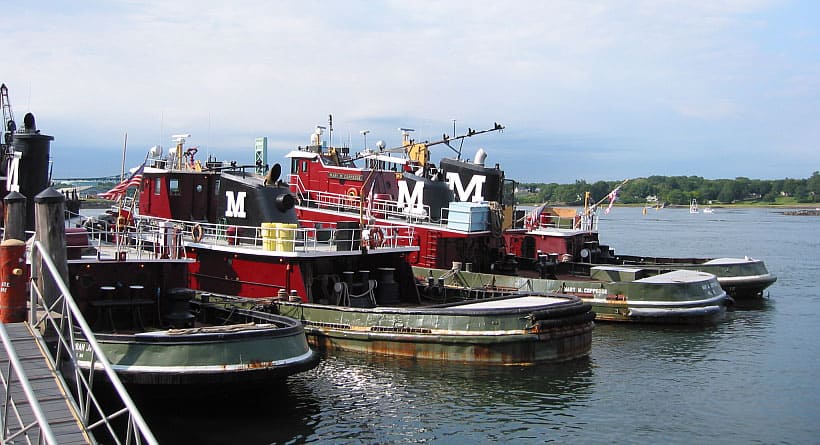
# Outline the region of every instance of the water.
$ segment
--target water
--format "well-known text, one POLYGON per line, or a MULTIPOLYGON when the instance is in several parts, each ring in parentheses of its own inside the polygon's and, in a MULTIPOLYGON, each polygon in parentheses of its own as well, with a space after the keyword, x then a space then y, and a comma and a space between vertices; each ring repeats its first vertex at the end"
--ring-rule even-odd
POLYGON ((157 403, 145 405, 147 419, 162 443, 687 443, 820 443, 820 292, 816 289, 820 270, 820 218, 788 216, 766 209, 715 209, 715 214, 689 214, 687 209, 648 210, 616 208, 601 221, 602 242, 625 254, 685 256, 749 256, 764 259, 770 271, 779 277, 768 298, 760 304, 730 312, 726 321, 710 328, 674 328, 597 323, 590 357, 570 364, 519 368, 484 367, 373 357, 349 353, 326 356, 315 370, 292 377, 268 394, 231 401, 216 400, 171 406, 157 403))

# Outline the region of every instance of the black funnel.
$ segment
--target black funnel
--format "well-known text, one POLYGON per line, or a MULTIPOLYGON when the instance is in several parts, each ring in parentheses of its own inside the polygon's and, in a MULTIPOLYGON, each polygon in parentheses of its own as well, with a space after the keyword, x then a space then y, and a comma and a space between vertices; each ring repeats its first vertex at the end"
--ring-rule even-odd
POLYGON ((24 126, 14 134, 13 143, 13 151, 20 153, 19 162, 15 171, 6 172, 14 186, 15 182, 19 187, 19 192, 27 198, 26 215, 26 230, 34 230, 34 197, 49 186, 49 170, 48 166, 50 154, 50 143, 55 137, 42 134, 36 128, 34 117, 31 113, 27 113, 24 118, 24 126))

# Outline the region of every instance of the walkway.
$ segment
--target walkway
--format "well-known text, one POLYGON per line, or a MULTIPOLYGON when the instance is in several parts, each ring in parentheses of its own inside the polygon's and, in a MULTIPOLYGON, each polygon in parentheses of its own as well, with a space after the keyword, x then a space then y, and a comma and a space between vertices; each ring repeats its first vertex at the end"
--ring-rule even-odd
MULTIPOLYGON (((85 431, 80 420, 58 378, 58 373, 50 367, 49 363, 27 324, 28 323, 7 323, 5 327, 32 389, 38 400, 40 407, 58 444, 84 444, 93 443, 85 431)), ((7 384, 0 385, 0 408, 7 408, 0 412, 0 422, 5 422, 6 434, 2 437, 8 437, 21 430, 21 424, 26 425, 36 424, 37 421, 18 378, 12 368, 11 399, 19 410, 22 422, 18 421, 11 406, 5 407, 7 384)), ((0 368, 4 382, 8 382, 9 360, 6 350, 0 344, 0 368)), ((36 425, 27 432, 32 443, 39 443, 40 428, 36 425)))

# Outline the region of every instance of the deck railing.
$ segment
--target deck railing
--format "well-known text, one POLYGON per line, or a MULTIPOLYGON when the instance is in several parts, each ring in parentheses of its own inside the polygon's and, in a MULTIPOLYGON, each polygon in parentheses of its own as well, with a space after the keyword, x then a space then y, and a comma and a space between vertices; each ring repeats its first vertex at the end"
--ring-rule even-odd
MULTIPOLYGON (((41 243, 36 241, 33 248, 45 265, 43 272, 57 287, 59 295, 44 296, 36 285, 31 285, 29 321, 36 332, 55 340, 55 348, 45 348, 53 354, 48 356, 52 366, 71 378, 76 399, 76 408, 88 430, 97 435, 118 444, 158 444, 156 439, 103 352, 53 261, 41 243), (99 366, 113 389, 114 399, 109 405, 120 405, 113 408, 101 404, 94 392, 94 378, 99 366), (90 370, 81 370, 74 347, 76 339, 85 339, 91 349, 90 370), (125 427, 113 424, 125 420, 125 427)), ((41 336, 38 340, 48 343, 41 336)), ((32 284, 38 277, 32 276, 32 284)))
MULTIPOLYGON (((449 228, 450 213, 465 213, 465 212, 447 207, 442 208, 440 218, 434 219, 430 205, 406 205, 400 206, 396 200, 383 198, 377 195, 372 197, 334 193, 330 192, 313 190, 306 188, 298 175, 290 175, 289 182, 291 189, 297 196, 302 206, 320 208, 325 208, 343 212, 361 214, 366 217, 373 216, 374 218, 435 226, 442 229, 449 228)), ((471 213, 466 216, 466 226, 471 228, 477 226, 478 221, 473 221, 477 216, 471 213)), ((464 217, 457 220, 462 221, 464 217)))
POLYGON ((542 214, 534 221, 530 219, 529 215, 524 217, 524 227, 530 230, 562 231, 567 230, 575 231, 579 230, 590 231, 598 231, 598 218, 594 215, 589 216, 581 214, 572 217, 555 215, 542 214))
MULTIPOLYGON (((210 245, 230 246, 294 255, 305 253, 334 251, 356 251, 363 245, 371 249, 379 249, 413 247, 415 240, 413 226, 375 225, 345 227, 335 223, 307 221, 302 221, 298 224, 275 224, 252 226, 185 221, 145 216, 140 216, 135 219, 135 224, 124 231, 122 236, 130 238, 130 243, 155 245, 155 240, 164 238, 166 246, 176 252, 186 243, 192 242, 210 245)), ((154 249, 155 253, 162 254, 162 249, 154 249)), ((184 251, 176 254, 184 256, 184 251)))

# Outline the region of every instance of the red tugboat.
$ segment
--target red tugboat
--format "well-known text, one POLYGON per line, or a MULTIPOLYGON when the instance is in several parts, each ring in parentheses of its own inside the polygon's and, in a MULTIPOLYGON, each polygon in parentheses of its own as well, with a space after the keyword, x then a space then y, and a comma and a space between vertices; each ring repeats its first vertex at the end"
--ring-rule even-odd
MULTIPOLYGON (((722 318, 727 298, 713 275, 684 272, 668 275, 671 268, 586 267, 579 273, 569 265, 569 257, 560 255, 538 257, 538 247, 527 231, 513 229, 515 183, 507 179, 498 165, 485 166, 486 152, 480 148, 472 161, 461 158, 461 150, 453 146, 475 135, 503 130, 503 126, 496 123, 489 130, 475 131, 471 129, 461 136, 446 136, 435 142, 417 142, 409 138, 411 130, 403 129, 403 141, 400 147, 389 149, 377 142, 375 151, 367 148, 354 156, 348 147, 327 146, 321 140, 324 127, 317 127, 308 145, 286 154, 291 163, 290 188, 297 198, 296 207, 300 220, 319 225, 340 221, 377 225, 384 228, 409 226, 420 252, 408 255, 416 276, 429 281, 426 292, 452 291, 454 287, 472 287, 461 291, 475 293, 477 285, 482 295, 520 289, 536 289, 571 293, 592 304, 600 320, 672 323, 711 323, 722 318), (442 158, 437 166, 430 161, 430 146, 447 145, 459 155, 455 159, 442 158), (509 275, 523 279, 511 281, 509 275)), ((543 252, 551 253, 560 251, 545 245, 543 252)), ((570 219, 574 227, 582 222, 573 215, 570 219)), ((585 237, 589 231, 577 231, 585 237)))
MULTIPOLYGON (((300 320, 313 344, 320 348, 342 349, 381 354, 474 363, 513 365, 559 362, 586 356, 590 352, 594 313, 577 297, 552 293, 518 293, 480 302, 461 299, 426 298, 418 292, 417 282, 407 259, 418 254, 418 237, 413 226, 381 223, 365 218, 359 197, 366 182, 358 180, 356 169, 333 171, 344 192, 311 195, 318 208, 358 208, 360 214, 347 213, 348 218, 297 219, 296 200, 287 184, 279 180, 281 168, 258 165, 245 166, 208 159, 204 164, 195 159, 195 149, 183 149, 185 135, 178 136, 176 147, 164 158, 160 150, 152 150, 143 171, 138 204, 129 228, 145 235, 145 247, 161 253, 183 247, 186 256, 195 260, 189 267, 190 287, 205 293, 250 297, 255 307, 300 320)), ((304 157, 294 161, 296 166, 317 161, 304 157)), ((384 171, 382 177, 395 177, 398 172, 384 171)), ((382 208, 383 212, 398 210, 382 208)))
POLYGON ((513 228, 505 231, 504 236, 508 250, 522 264, 527 264, 541 270, 563 271, 577 275, 588 275, 593 268, 604 266, 626 266, 639 268, 689 270, 714 274, 723 289, 732 297, 738 300, 760 297, 765 289, 776 281, 776 276, 769 273, 763 261, 747 257, 741 258, 675 258, 616 254, 609 246, 600 243, 597 212, 602 202, 615 200, 619 186, 598 203, 591 203, 589 193, 586 194, 584 208, 579 211, 571 208, 540 206, 528 212, 517 212, 513 228))
MULTIPOLYGON (((416 142, 409 137, 412 130, 402 128, 403 142, 401 147, 386 150, 380 141, 375 151, 367 149, 353 157, 348 147, 329 147, 321 145, 322 126, 311 137, 311 144, 286 154, 291 163, 290 188, 298 199, 297 210, 300 220, 324 222, 333 221, 376 222, 381 225, 412 227, 415 245, 419 246, 420 251, 409 256, 410 263, 418 266, 447 269, 454 262, 462 262, 470 269, 483 272, 501 271, 506 267, 504 241, 501 235, 502 221, 511 219, 511 212, 506 219, 503 213, 512 211, 512 189, 499 166, 485 167, 486 152, 479 148, 473 161, 461 160, 460 152, 451 145, 473 136, 503 130, 503 126, 497 123, 492 128, 480 131, 469 129, 465 135, 449 137, 445 134, 441 140, 433 142, 416 142), (443 158, 438 166, 430 162, 430 146, 445 144, 460 154, 456 159, 443 158)), ((377 232, 376 243, 382 237, 377 232)))

